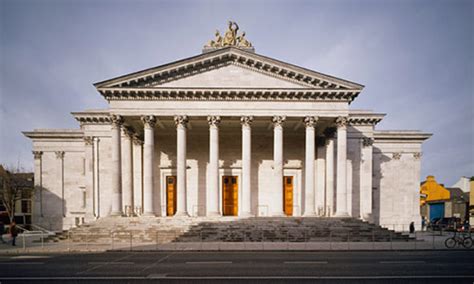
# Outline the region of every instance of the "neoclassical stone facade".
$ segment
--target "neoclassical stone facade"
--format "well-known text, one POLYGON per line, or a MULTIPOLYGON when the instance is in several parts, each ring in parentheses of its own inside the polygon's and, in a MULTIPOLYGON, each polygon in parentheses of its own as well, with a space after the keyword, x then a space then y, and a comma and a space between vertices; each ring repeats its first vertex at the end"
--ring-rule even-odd
POLYGON ((420 226, 419 195, 421 144, 431 135, 415 131, 378 131, 374 126, 383 119, 384 114, 350 109, 349 104, 362 92, 362 85, 306 69, 257 54, 250 48, 226 46, 217 48, 207 47, 203 54, 94 84, 98 91, 108 102, 109 108, 71 113, 81 126, 78 130, 38 129, 24 134, 32 139, 35 162, 35 181, 39 187, 34 204, 34 223, 58 230, 107 216, 154 216, 168 218, 203 216, 218 218, 222 216, 312 216, 353 217, 400 229, 412 222, 420 226))

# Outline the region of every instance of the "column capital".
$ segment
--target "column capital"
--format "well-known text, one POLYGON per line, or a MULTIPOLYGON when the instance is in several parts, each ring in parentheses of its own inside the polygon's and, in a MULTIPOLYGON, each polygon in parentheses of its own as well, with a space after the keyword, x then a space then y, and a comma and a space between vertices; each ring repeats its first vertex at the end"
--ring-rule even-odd
POLYGON ((417 160, 418 160, 422 157, 422 153, 420 152, 415 152, 414 154, 413 152, 413 157, 417 160))
POLYGON ((219 116, 208 116, 207 119, 209 126, 211 126, 218 127, 218 126, 221 122, 221 117, 219 116))
POLYGON ((315 116, 307 116, 303 118, 303 121, 306 127, 314 127, 319 119, 319 117, 315 116))
POLYGON ((254 117, 252 116, 242 116, 240 120, 241 121, 241 125, 243 126, 250 127, 251 123, 252 124, 254 117))
POLYGON ((272 122, 274 126, 275 127, 279 127, 283 125, 283 124, 286 120, 286 116, 273 116, 272 121, 272 122))
POLYGON ((113 129, 114 128, 120 128, 123 123, 123 117, 119 115, 111 115, 110 118, 111 124, 113 129))
POLYGON ((402 155, 402 153, 400 152, 394 152, 392 155, 392 159, 396 160, 400 160, 402 155))
POLYGON ((188 116, 186 115, 178 115, 174 116, 174 119, 176 127, 182 126, 182 127, 186 128, 189 121, 188 116))
POLYGON ((34 156, 35 161, 37 159, 41 159, 41 158, 43 154, 43 152, 41 151, 32 151, 32 152, 34 156))
POLYGON ((84 139, 85 145, 89 146, 93 144, 93 138, 95 137, 90 136, 86 136, 82 139, 84 139))
POLYGON ((362 142, 362 143, 364 147, 368 147, 373 145, 374 139, 369 137, 363 137, 362 142))
POLYGON ((338 128, 342 127, 346 127, 348 123, 348 121, 347 117, 343 116, 339 116, 336 120, 335 122, 338 128))
POLYGON ((143 116, 142 115, 141 120, 143 123, 145 128, 154 128, 155 125, 157 121, 156 117, 152 115, 146 115, 148 116, 143 116))
POLYGON ((58 159, 63 159, 65 155, 65 152, 63 151, 55 151, 56 157, 58 159))

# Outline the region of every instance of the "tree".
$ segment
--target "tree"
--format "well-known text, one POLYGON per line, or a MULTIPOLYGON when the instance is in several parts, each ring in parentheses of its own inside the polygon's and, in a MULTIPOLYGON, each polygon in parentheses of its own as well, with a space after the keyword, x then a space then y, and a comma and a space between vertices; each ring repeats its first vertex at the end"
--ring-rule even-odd
POLYGON ((0 191, 0 199, 4 206, 11 222, 14 220, 16 209, 17 202, 23 199, 31 199, 33 195, 34 191, 34 184, 30 174, 26 173, 20 173, 20 169, 9 170, 0 165, 0 182, 1 186, 0 191))

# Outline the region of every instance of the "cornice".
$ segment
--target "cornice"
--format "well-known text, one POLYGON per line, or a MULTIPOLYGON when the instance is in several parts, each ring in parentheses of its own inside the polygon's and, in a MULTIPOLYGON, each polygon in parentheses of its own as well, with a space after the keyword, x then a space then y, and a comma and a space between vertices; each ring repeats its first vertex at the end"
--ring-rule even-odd
POLYGON ((400 130, 402 131, 374 131, 374 136, 375 142, 385 142, 404 141, 408 141, 406 140, 417 142, 421 142, 431 137, 433 135, 430 133, 425 133, 418 131, 404 131, 400 130))
POLYGON ((71 113, 74 117, 81 125, 83 124, 87 124, 91 123, 96 124, 111 124, 110 115, 108 112, 73 112, 71 113))
POLYGON ((320 88, 333 89, 331 88, 356 89, 361 91, 364 86, 359 84, 307 69, 237 48, 229 47, 210 52, 185 59, 126 75, 94 84, 99 91, 104 88, 117 87, 127 87, 148 86, 153 85, 153 82, 165 82, 178 79, 211 69, 217 68, 226 64, 233 63, 253 68, 251 70, 258 70, 267 74, 272 74, 284 77, 294 82, 315 88, 320 88))
POLYGON ((162 87, 160 88, 101 88, 100 92, 108 101, 117 100, 195 100, 199 101, 203 100, 210 101, 297 101, 323 101, 325 102, 338 101, 352 102, 357 97, 360 92, 359 90, 335 89, 330 90, 326 89, 293 88, 289 89, 277 88, 267 88, 263 89, 259 88, 182 88, 162 87))

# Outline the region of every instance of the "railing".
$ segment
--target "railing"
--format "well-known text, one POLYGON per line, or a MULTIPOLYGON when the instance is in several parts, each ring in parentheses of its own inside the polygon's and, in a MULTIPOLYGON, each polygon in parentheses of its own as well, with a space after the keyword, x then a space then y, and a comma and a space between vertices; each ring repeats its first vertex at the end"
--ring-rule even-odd
MULTIPOLYGON (((68 232, 64 240, 54 243, 46 242, 47 236, 44 231, 32 231, 24 230, 19 237, 22 241, 22 248, 15 248, 15 251, 80 251, 94 251, 117 250, 137 251, 148 250, 158 251, 169 250, 416 250, 449 249, 445 244, 446 239, 454 237, 455 232, 439 231, 416 231, 412 233, 402 233, 384 230, 373 230, 365 234, 357 234, 347 229, 325 231, 314 228, 293 228, 276 230, 267 225, 250 230, 231 229, 218 231, 206 229, 183 231, 178 230, 147 232, 140 230, 107 230, 103 228, 99 233, 85 232, 68 232), (40 243, 34 241, 34 237, 42 239, 40 243)), ((0 249, 11 249, 7 246, 0 245, 0 249)), ((457 249, 469 249, 458 244, 457 249)), ((471 234, 466 231, 465 235, 472 238, 471 234)))

